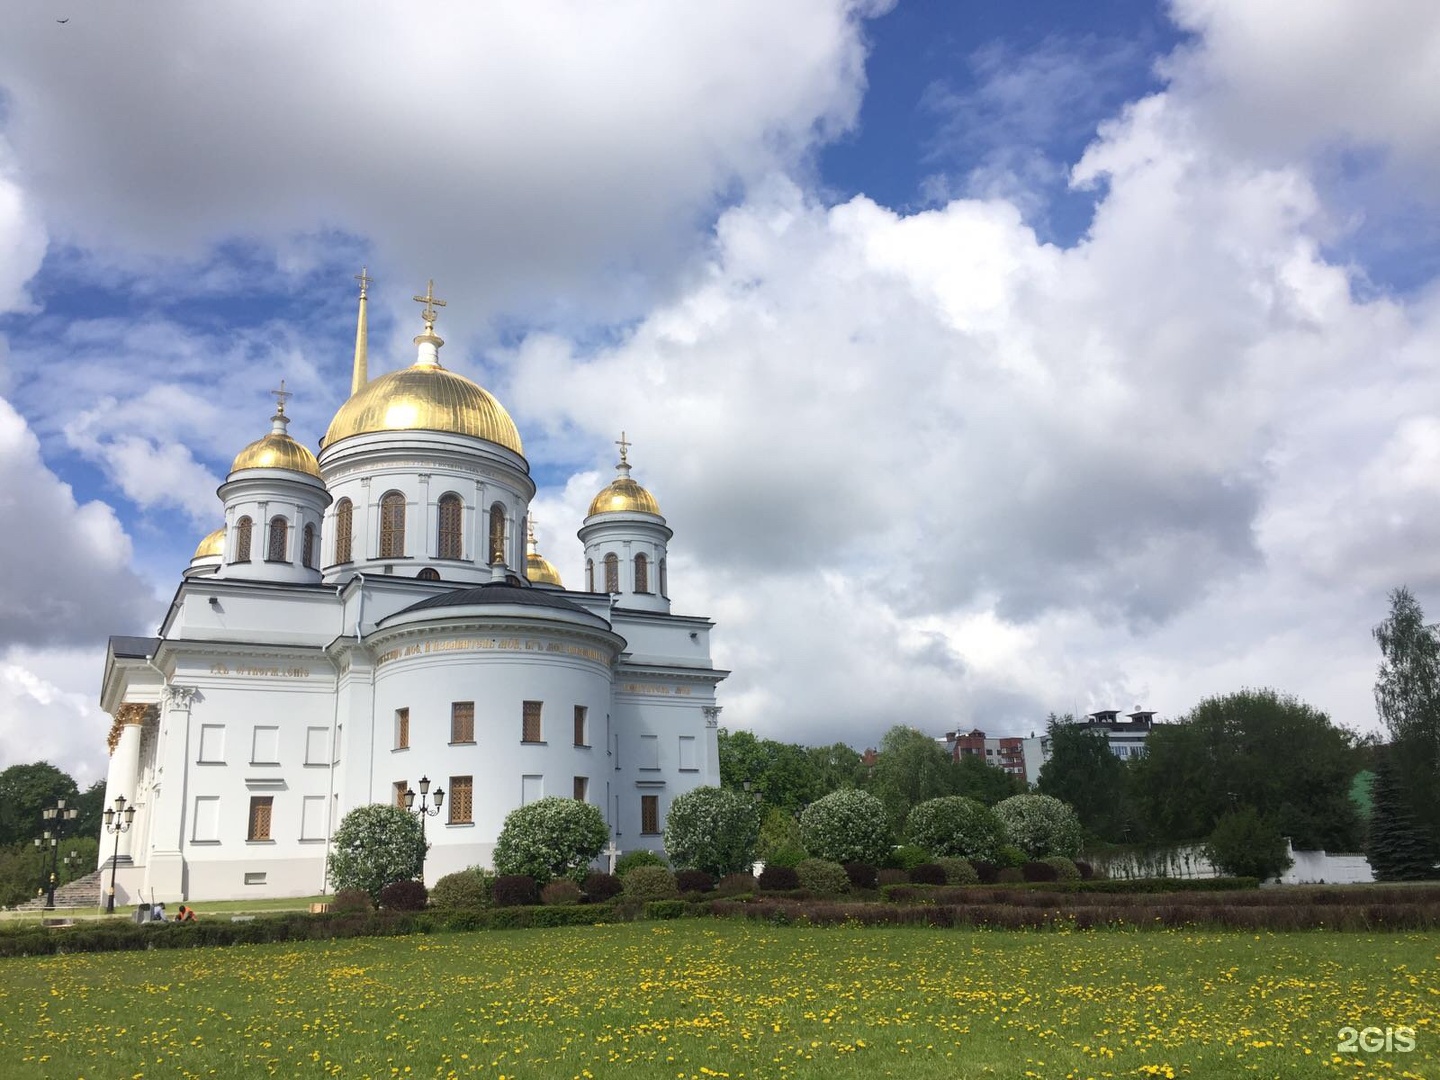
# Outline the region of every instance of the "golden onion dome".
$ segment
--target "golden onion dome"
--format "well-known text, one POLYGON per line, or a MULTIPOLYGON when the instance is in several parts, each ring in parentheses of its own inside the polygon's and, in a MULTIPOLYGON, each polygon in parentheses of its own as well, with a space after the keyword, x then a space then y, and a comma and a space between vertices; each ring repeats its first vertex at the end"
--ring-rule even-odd
POLYGON ((588 511, 590 515, 614 512, 638 512, 661 516, 660 508, 652 494, 637 482, 627 476, 618 477, 598 493, 592 501, 588 511))
POLYGON ((234 458, 231 468, 232 473, 245 469, 284 469, 320 478, 320 472, 316 458, 310 450, 282 431, 274 431, 247 446, 234 458))
POLYGON ((346 401, 332 420, 321 444, 325 447, 351 436, 374 432, 405 430, 429 430, 472 436, 491 442, 524 456, 519 431, 505 408, 486 390, 465 377, 433 363, 418 362, 413 366, 386 374, 370 382, 346 401))
POLYGON ((192 561, 197 559, 222 556, 224 548, 225 535, 226 529, 222 527, 208 534, 201 540, 192 557, 192 561))
POLYGON ((550 562, 538 553, 531 551, 526 557, 526 575, 529 581, 536 584, 546 584, 563 588, 563 583, 558 572, 550 562))

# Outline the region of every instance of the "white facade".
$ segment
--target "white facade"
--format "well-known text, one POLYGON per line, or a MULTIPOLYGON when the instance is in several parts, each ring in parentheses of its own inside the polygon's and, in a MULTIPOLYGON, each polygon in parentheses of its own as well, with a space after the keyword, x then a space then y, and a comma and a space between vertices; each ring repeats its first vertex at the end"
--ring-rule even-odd
POLYGON ((719 782, 716 686, 727 675, 711 663, 708 619, 670 614, 665 549, 671 534, 653 499, 621 470, 629 495, 586 517, 581 535, 587 554, 628 558, 623 586, 597 592, 532 585, 526 576, 526 517, 535 489, 515 431, 475 413, 475 401, 509 416, 480 389, 439 367, 430 308, 418 363, 407 371, 406 395, 363 377, 364 326, 357 349, 357 385, 317 459, 286 436, 283 404, 271 435, 243 450, 221 491, 226 529, 201 543, 155 638, 113 638, 107 658, 101 706, 114 717, 106 800, 123 794, 138 810, 129 833, 101 836, 102 866, 117 853, 117 904, 317 894, 327 891, 325 866, 332 830, 349 809, 394 800, 425 777, 448 794, 439 815, 427 817, 426 881, 489 860, 504 817, 523 802, 549 795, 583 798, 601 808, 618 849, 660 848, 666 810, 676 794, 719 782), (458 405, 426 382, 437 372, 471 396, 458 405), (639 586, 633 556, 644 553, 639 586), (362 418, 337 430, 341 416, 362 418))

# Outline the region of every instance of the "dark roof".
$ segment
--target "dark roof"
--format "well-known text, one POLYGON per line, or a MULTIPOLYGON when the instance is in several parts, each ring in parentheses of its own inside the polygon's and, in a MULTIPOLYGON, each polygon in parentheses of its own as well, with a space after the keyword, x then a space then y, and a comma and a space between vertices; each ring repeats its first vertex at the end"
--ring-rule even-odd
POLYGON ((589 616, 603 622, 600 617, 571 601, 546 590, 512 586, 499 583, 491 583, 475 587, 452 590, 434 595, 402 609, 401 614, 433 609, 487 605, 517 605, 562 610, 589 616))
POLYGON ((115 657, 148 659, 154 656, 160 643, 160 638, 111 635, 109 639, 110 649, 115 657))

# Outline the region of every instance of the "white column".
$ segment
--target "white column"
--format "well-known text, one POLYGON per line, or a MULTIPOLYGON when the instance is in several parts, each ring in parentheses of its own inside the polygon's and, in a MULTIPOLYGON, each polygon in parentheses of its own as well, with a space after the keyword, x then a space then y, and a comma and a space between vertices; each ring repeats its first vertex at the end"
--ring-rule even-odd
POLYGON ((184 834, 187 815, 185 803, 188 796, 188 764, 191 758, 190 743, 192 704, 196 691, 189 687, 166 686, 161 707, 157 779, 153 791, 153 804, 146 809, 151 815, 150 837, 152 846, 147 861, 147 873, 143 888, 152 891, 161 900, 184 900, 184 834))
MULTIPOLYGON (((119 727, 118 738, 110 759, 107 775, 104 809, 113 809, 116 796, 123 795, 129 804, 135 804, 139 783, 140 749, 143 719, 151 706, 139 703, 125 703, 118 708, 115 718, 119 727)), ((109 833, 101 833, 97 865, 105 866, 116 853, 115 836, 109 833)), ((119 857, 129 859, 132 853, 130 831, 119 835, 119 857)))

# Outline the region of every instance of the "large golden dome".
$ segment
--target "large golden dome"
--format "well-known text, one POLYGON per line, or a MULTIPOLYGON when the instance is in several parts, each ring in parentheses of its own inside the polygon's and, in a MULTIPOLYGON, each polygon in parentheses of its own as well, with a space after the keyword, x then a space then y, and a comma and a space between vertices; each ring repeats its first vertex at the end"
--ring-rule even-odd
POLYGON ((588 511, 590 515, 613 512, 640 512, 661 516, 660 508, 652 494, 637 482, 627 476, 619 476, 594 497, 588 511))
POLYGON ((563 583, 558 572, 550 562, 538 553, 532 551, 527 554, 526 565, 526 576, 531 583, 552 585, 563 588, 563 583))
POLYGON ((226 529, 222 527, 206 535, 198 545, 191 560, 223 555, 226 529))
POLYGON ((519 432, 507 411, 489 392, 463 376, 447 370, 435 363, 419 363, 372 380, 340 407, 321 442, 326 447, 342 439, 363 433, 404 430, 429 430, 473 436, 502 446, 524 456, 519 432))
POLYGON ((310 450, 283 432, 273 431, 262 438, 248 445, 234 459, 231 468, 232 473, 245 469, 284 469, 320 478, 317 460, 310 450))

